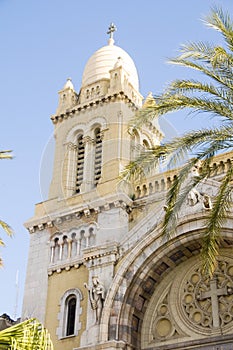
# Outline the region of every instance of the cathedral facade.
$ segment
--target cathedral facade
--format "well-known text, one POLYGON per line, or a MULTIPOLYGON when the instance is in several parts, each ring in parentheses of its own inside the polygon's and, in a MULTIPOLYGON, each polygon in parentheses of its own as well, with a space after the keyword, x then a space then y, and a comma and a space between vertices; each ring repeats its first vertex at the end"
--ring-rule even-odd
POLYGON ((232 254, 233 224, 230 214, 222 229, 222 244, 216 272, 212 279, 204 278, 201 273, 200 249, 203 226, 223 173, 231 164, 230 155, 216 156, 216 162, 221 164, 221 172, 216 173, 214 177, 203 182, 195 192, 190 194, 179 215, 176 236, 167 242, 161 237, 161 223, 164 213, 164 201, 166 192, 176 175, 176 170, 152 173, 137 186, 126 184, 119 180, 119 175, 126 165, 139 154, 141 149, 160 144, 163 135, 157 119, 137 130, 129 124, 136 111, 154 102, 150 96, 144 101, 139 91, 138 74, 134 63, 128 53, 114 44, 113 34, 114 26, 109 29, 110 38, 107 45, 96 51, 89 59, 84 69, 80 93, 76 92, 70 78, 59 93, 59 102, 56 112, 51 118, 54 125, 55 149, 53 174, 48 199, 36 205, 34 217, 25 224, 30 234, 30 243, 22 318, 36 317, 49 329, 56 350, 84 349, 88 350, 109 349, 147 350, 178 349, 233 349, 233 258, 232 254))

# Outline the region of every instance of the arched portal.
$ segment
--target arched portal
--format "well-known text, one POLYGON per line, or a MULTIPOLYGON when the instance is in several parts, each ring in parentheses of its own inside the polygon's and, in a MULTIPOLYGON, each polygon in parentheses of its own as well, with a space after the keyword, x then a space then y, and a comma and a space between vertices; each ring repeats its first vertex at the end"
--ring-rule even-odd
POLYGON ((183 225, 176 238, 165 244, 161 244, 161 238, 156 231, 152 232, 134 247, 122 262, 114 280, 112 287, 107 296, 102 319, 101 332, 102 341, 112 340, 123 341, 127 344, 128 349, 180 349, 193 348, 208 349, 205 344, 212 342, 216 344, 222 344, 224 334, 224 341, 231 342, 233 338, 233 258, 232 251, 233 236, 231 230, 225 227, 222 232, 223 238, 218 271, 214 281, 200 279, 200 259, 201 237, 203 218, 196 222, 196 228, 193 232, 189 232, 188 218, 186 218, 187 225, 183 225), (214 317, 214 310, 215 306, 211 292, 217 300, 220 316, 216 320, 216 311, 214 317), (198 286, 195 291, 190 292, 187 286, 194 289, 196 284, 192 284, 192 279, 198 286), (189 303, 194 310, 188 309, 189 303), (203 311, 206 307, 207 311, 203 311))

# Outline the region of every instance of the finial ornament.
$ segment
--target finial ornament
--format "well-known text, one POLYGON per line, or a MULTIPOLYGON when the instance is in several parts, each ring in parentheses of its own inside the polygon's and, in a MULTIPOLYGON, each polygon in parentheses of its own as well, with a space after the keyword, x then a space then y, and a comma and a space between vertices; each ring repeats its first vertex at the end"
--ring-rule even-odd
POLYGON ((110 39, 113 39, 113 34, 117 29, 117 28, 114 23, 111 23, 108 29, 107 35, 108 34, 110 34, 110 39))

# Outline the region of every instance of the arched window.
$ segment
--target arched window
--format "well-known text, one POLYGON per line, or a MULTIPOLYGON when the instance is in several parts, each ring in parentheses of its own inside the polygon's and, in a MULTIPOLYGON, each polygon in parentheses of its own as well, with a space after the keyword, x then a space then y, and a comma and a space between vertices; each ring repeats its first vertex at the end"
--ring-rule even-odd
POLYGON ((64 236, 63 237, 63 242, 62 242, 63 244, 62 259, 67 259, 68 257, 68 239, 66 235, 64 236))
POLYGON ((83 298, 80 289, 73 289, 67 290, 64 294, 61 299, 60 306, 60 311, 58 315, 59 322, 59 326, 56 333, 59 339, 71 336, 77 336, 78 332, 81 328, 81 324, 79 318, 82 312, 82 308, 80 307, 80 303, 83 298))
POLYGON ((143 139, 143 150, 146 150, 150 148, 149 142, 145 139, 143 139))
POLYGON ((59 238, 57 236, 54 240, 54 255, 53 262, 57 262, 59 260, 60 252, 59 238))
POLYGON ((85 152, 83 139, 83 135, 81 135, 78 137, 77 144, 77 167, 76 186, 76 193, 79 193, 80 191, 80 187, 83 181, 84 163, 84 154, 85 152))
POLYGON ((95 187, 98 183, 101 177, 102 158, 102 141, 100 128, 96 128, 98 129, 95 129, 95 147, 94 166, 94 185, 95 187))
POLYGON ((131 133, 131 137, 130 152, 130 159, 133 160, 139 155, 140 147, 140 137, 138 131, 135 129, 133 129, 131 133))
POLYGON ((67 314, 66 331, 66 336, 74 335, 75 325, 75 320, 76 302, 76 298, 75 296, 71 296, 67 301, 67 314))

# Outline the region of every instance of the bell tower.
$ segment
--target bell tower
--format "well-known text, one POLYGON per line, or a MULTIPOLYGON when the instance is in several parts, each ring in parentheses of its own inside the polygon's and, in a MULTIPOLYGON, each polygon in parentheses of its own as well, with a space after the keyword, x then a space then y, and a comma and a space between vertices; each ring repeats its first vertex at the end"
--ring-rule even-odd
POLYGON ((160 142, 163 135, 158 126, 149 125, 129 134, 128 129, 129 122, 137 110, 142 107, 142 97, 139 91, 138 75, 134 62, 126 51, 115 45, 113 36, 116 29, 112 23, 108 31, 109 36, 108 44, 95 52, 88 61, 84 69, 80 91, 76 92, 71 79, 68 79, 63 88, 59 93, 59 100, 56 112, 51 118, 54 125, 55 151, 53 173, 48 200, 36 205, 34 217, 27 221, 25 225, 30 233, 30 245, 23 310, 23 317, 36 317, 48 327, 56 349, 69 349, 86 347, 98 343, 101 315, 101 307, 114 275, 114 269, 119 257, 119 243, 126 235, 129 229, 129 213, 132 202, 127 190, 119 183, 119 173, 141 147, 149 147, 160 142))

